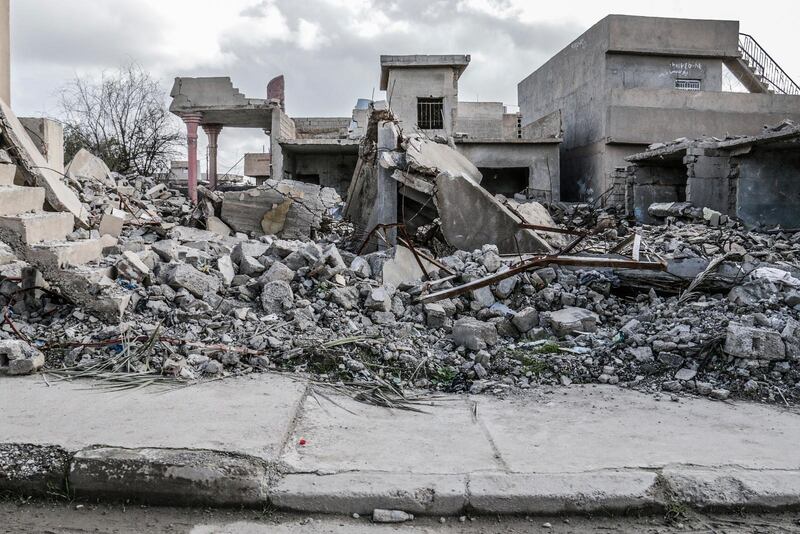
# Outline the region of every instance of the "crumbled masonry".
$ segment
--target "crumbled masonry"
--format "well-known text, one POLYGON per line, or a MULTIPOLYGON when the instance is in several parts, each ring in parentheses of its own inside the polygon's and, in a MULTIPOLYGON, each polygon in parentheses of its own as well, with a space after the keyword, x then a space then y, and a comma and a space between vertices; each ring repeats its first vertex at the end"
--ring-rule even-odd
POLYGON ((5 313, 0 335, 0 371, 10 375, 42 370, 65 377, 96 376, 115 383, 182 383, 257 372, 296 372, 328 382, 374 384, 397 391, 411 389, 504 394, 545 384, 605 383, 654 392, 694 394, 718 399, 745 397, 786 404, 800 401, 800 234, 773 228, 761 233, 745 230, 737 220, 701 206, 668 204, 650 206, 666 223, 660 226, 637 225, 615 213, 584 204, 550 204, 493 196, 480 187, 480 173, 446 144, 403 133, 389 112, 373 112, 346 208, 333 190, 289 180, 267 182, 252 190, 218 193, 201 186, 196 207, 182 192, 148 177, 117 175, 88 153, 81 153, 67 167, 65 186, 79 202, 90 230, 55 225, 58 242, 19 236, 29 215, 38 213, 43 195, 31 197, 31 213, 12 215, 0 234, 11 247, 0 247, 0 299, 5 313), (419 225, 378 224, 365 228, 382 193, 372 186, 382 179, 382 185, 403 183, 434 200, 436 216, 419 225), (375 151, 378 138, 387 147, 378 162, 375 151))

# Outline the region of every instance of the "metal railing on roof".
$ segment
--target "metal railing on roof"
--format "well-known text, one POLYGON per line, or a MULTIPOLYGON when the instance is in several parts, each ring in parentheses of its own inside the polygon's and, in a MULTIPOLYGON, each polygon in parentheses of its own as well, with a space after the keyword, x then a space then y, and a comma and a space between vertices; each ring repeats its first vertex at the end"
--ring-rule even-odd
POLYGON ((750 34, 739 33, 739 51, 744 61, 761 83, 765 85, 769 91, 777 94, 800 95, 800 87, 757 42, 750 34))

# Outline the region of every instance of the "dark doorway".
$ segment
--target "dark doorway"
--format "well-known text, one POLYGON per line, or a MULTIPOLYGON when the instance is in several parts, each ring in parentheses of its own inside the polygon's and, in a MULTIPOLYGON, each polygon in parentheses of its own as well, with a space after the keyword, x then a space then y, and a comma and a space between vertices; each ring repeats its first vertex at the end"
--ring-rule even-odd
POLYGON ((500 194, 510 197, 527 189, 529 185, 529 167, 516 167, 488 168, 478 167, 483 177, 481 184, 486 190, 493 194, 500 194))
POLYGON ((296 180, 302 182, 316 185, 320 185, 320 178, 319 174, 296 174, 296 180))

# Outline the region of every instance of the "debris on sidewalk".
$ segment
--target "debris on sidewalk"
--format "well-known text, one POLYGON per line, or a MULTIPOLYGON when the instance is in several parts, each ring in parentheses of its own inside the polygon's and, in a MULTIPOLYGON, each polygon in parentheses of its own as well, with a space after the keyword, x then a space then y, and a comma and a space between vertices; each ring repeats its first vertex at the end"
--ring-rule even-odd
POLYGON ((414 520, 414 515, 398 510, 374 509, 372 517, 372 521, 375 523, 401 523, 414 520))

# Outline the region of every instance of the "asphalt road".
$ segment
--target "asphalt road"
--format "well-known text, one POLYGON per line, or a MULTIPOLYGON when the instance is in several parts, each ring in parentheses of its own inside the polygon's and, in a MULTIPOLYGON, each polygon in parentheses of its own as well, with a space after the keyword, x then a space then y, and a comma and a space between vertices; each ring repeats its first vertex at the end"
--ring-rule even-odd
POLYGON ((70 534, 93 533, 135 534, 144 533, 237 534, 298 534, 303 533, 338 534, 472 534, 566 533, 657 534, 673 533, 744 534, 800 533, 800 513, 735 516, 701 515, 693 514, 679 519, 677 524, 668 524, 663 517, 624 518, 544 517, 465 518, 463 522, 456 518, 449 518, 442 524, 435 518, 422 518, 399 525, 374 525, 368 519, 331 516, 302 516, 274 513, 267 510, 254 511, 162 508, 120 505, 98 505, 26 500, 8 498, 0 502, 0 533, 66 533, 70 534))

